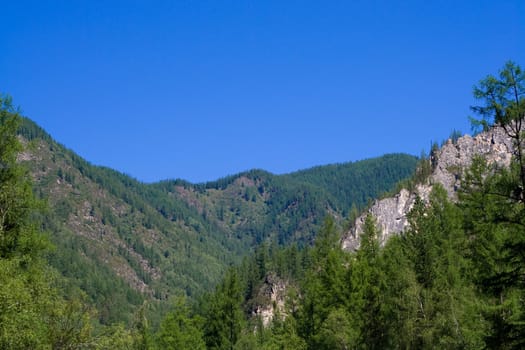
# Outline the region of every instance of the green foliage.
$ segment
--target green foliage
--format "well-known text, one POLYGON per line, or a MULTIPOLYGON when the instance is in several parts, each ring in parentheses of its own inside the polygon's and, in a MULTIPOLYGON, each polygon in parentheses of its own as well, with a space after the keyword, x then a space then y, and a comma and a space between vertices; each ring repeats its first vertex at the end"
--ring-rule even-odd
POLYGON ((357 337, 356 333, 352 326, 352 320, 349 313, 344 308, 339 308, 331 311, 321 325, 318 334, 318 339, 316 343, 317 349, 338 349, 342 350, 350 348, 354 344, 357 337))
POLYGON ((437 163, 437 153, 438 147, 436 143, 433 143, 430 151, 430 155, 427 155, 426 152, 422 152, 415 166, 415 170, 413 171, 411 176, 402 179, 398 181, 392 189, 381 194, 382 198, 393 196, 403 189, 405 189, 411 192, 415 190, 417 185, 427 183, 429 178, 433 171, 437 163))
POLYGON ((34 348, 43 348, 45 343, 47 328, 42 321, 42 316, 46 314, 54 296, 50 290, 39 259, 43 246, 42 241, 30 221, 30 215, 36 204, 32 194, 26 171, 17 162, 17 156, 22 149, 16 135, 19 119, 13 108, 9 97, 0 96, 0 347, 13 349, 34 348))
POLYGON ((471 118, 473 127, 482 126, 484 130, 494 125, 502 126, 507 136, 512 139, 514 148, 514 153, 519 169, 520 186, 519 191, 520 200, 525 203, 525 156, 523 148, 525 115, 525 73, 520 66, 509 60, 500 71, 498 78, 491 75, 480 81, 478 86, 474 86, 474 98, 484 101, 484 105, 470 107, 473 111, 481 116, 481 119, 477 119, 471 118))
POLYGON ((467 238, 462 227, 462 216, 457 206, 449 202, 445 191, 442 187, 435 185, 430 197, 430 205, 426 206, 419 202, 412 211, 410 222, 411 228, 406 234, 406 250, 413 267, 416 278, 421 288, 417 296, 420 304, 420 311, 417 319, 415 344, 424 347, 429 347, 433 344, 439 344, 443 347, 450 348, 477 348, 483 343, 482 338, 485 324, 479 317, 478 298, 471 280, 469 263, 466 259, 467 238))
POLYGON ((462 132, 458 130, 454 129, 453 129, 450 134, 448 139, 454 144, 457 144, 457 142, 459 139, 459 138, 463 136, 462 132))
POLYGON ((210 302, 209 307, 207 311, 204 329, 204 337, 207 347, 211 349, 232 349, 239 338, 242 328, 243 316, 241 308, 242 294, 240 283, 237 273, 234 269, 230 269, 227 274, 223 282, 218 286, 217 291, 210 302))
POLYGON ((365 220, 364 226, 359 249, 357 253, 356 260, 349 270, 351 283, 350 306, 351 314, 355 316, 352 318, 353 328, 358 330, 359 337, 355 340, 359 346, 366 348, 380 349, 386 347, 386 334, 384 330, 387 328, 382 309, 384 303, 383 298, 385 290, 385 282, 386 278, 380 266, 380 262, 378 237, 380 233, 376 225, 375 219, 369 214, 365 220))
POLYGON ((383 275, 387 277, 384 283, 382 312, 388 326, 384 330, 384 335, 387 339, 387 348, 414 348, 414 342, 418 329, 418 323, 421 307, 421 302, 420 295, 421 287, 417 282, 416 275, 412 263, 405 252, 406 248, 406 244, 403 237, 393 237, 389 239, 381 253, 381 268, 383 275))
MULTIPOLYGON (((252 259, 243 264, 241 275, 248 276, 251 268, 254 272, 253 280, 241 279, 241 288, 251 287, 251 293, 243 293, 245 305, 249 305, 277 266, 274 261, 301 255, 303 263, 297 265, 294 273, 288 272, 288 285, 299 284, 299 292, 289 294, 284 318, 277 313, 269 327, 265 328, 261 323, 248 322, 234 345, 238 349, 256 348, 261 349, 293 348, 320 349, 445 348, 449 349, 522 348, 524 311, 522 300, 524 294, 522 249, 525 245, 523 235, 523 208, 521 202, 511 197, 514 187, 519 185, 517 170, 501 171, 492 176, 481 160, 476 160, 465 179, 459 203, 449 202, 445 189, 435 184, 428 203, 417 201, 409 216, 410 227, 402 236, 391 238, 382 249, 377 241, 381 234, 372 216, 366 218, 359 251, 352 254, 344 253, 337 242, 339 235, 333 221, 328 217, 319 232, 314 247, 299 251, 282 248, 280 253, 266 247, 267 252, 257 252, 252 259), (261 276, 260 272, 266 272, 266 277, 261 276)), ((205 324, 217 325, 218 308, 210 306, 205 314, 205 324)), ((269 302, 262 299, 254 303, 261 306, 269 302)), ((251 315, 254 308, 248 308, 244 315, 251 315)), ((219 289, 214 299, 222 295, 219 289)))
POLYGON ((47 266, 42 258, 44 250, 49 246, 41 233, 36 230, 35 214, 41 206, 34 198, 28 173, 16 159, 23 149, 16 135, 20 118, 11 105, 11 99, 0 95, 0 314, 0 348, 9 349, 75 348, 83 344, 91 344, 91 328, 88 311, 72 295, 69 301, 63 300, 54 285, 59 281, 54 272, 47 266))
POLYGON ((22 148, 16 133, 20 120, 19 116, 15 114, 9 97, 0 96, 0 258, 11 258, 18 256, 32 257, 44 248, 45 244, 40 236, 36 234, 35 229, 29 220, 32 212, 38 205, 33 196, 28 171, 17 162, 17 157, 22 148))
POLYGON ((482 126, 485 130, 495 124, 503 126, 507 126, 524 118, 525 88, 523 84, 525 83, 525 72, 521 68, 512 61, 508 61, 500 71, 498 78, 492 75, 488 75, 485 79, 481 80, 478 85, 474 87, 474 97, 484 101, 484 105, 471 107, 471 109, 482 117, 482 119, 472 121, 482 126))
MULTIPOLYGON (((47 254, 49 262, 67 278, 68 290, 81 290, 85 292, 89 302, 97 308, 99 320, 105 324, 120 322, 131 323, 134 310, 141 305, 143 300, 153 296, 164 301, 170 293, 178 291, 192 296, 212 288, 218 282, 228 264, 239 261, 248 244, 236 238, 232 239, 212 222, 207 222, 197 210, 183 201, 175 200, 154 186, 143 184, 125 175, 109 169, 93 166, 75 154, 52 140, 50 136, 29 120, 23 119, 19 131, 26 139, 31 160, 26 162, 37 181, 35 193, 48 202, 50 209, 41 216, 42 229, 50 233, 50 238, 57 247, 52 253, 47 254), (144 283, 147 287, 144 294, 139 291, 144 283)), ((164 313, 160 307, 161 313, 151 321, 156 325, 164 313)))
POLYGON ((320 347, 322 342, 319 333, 325 324, 326 320, 330 313, 331 309, 334 305, 345 305, 348 300, 348 293, 345 272, 343 268, 346 262, 345 257, 338 244, 338 236, 332 218, 327 217, 314 246, 311 252, 312 260, 304 274, 305 276, 301 288, 303 296, 299 301, 299 308, 297 316, 298 322, 298 334, 305 339, 309 348, 320 347))
POLYGON ((11 349, 44 348, 47 336, 47 327, 42 321, 43 316, 49 311, 52 296, 46 291, 49 287, 39 268, 21 268, 22 261, 18 258, 10 259, 1 258, 0 263, 0 348, 11 349))
MULTIPOLYGON (((28 149, 23 164, 29 167, 34 178, 36 195, 47 202, 50 209, 40 215, 41 229, 47 231, 57 248, 47 255, 49 261, 66 279, 64 288, 69 292, 80 290, 86 294, 88 302, 96 308, 99 321, 106 325, 121 321, 130 326, 134 310, 152 296, 165 304, 170 294, 181 293, 192 297, 211 290, 221 279, 228 265, 239 263, 248 252, 256 250, 259 258, 256 264, 258 271, 250 278, 255 289, 266 272, 264 259, 270 248, 256 248, 265 242, 273 242, 280 246, 291 244, 295 246, 295 253, 304 246, 310 245, 328 212, 340 212, 342 217, 353 202, 354 212, 372 198, 412 171, 415 158, 407 155, 390 155, 366 161, 316 168, 278 177, 258 169, 204 184, 193 184, 180 180, 146 184, 108 168, 94 166, 55 141, 43 129, 24 117, 17 129, 28 149)), ((299 273, 300 257, 297 253, 293 259, 285 259, 283 254, 277 254, 271 265, 277 273, 299 273)), ((156 328, 168 308, 158 306, 159 313, 148 315, 156 328)))
POLYGON ((525 289, 523 278, 525 274, 525 260, 522 253, 525 246, 525 238, 523 234, 525 225, 525 206, 516 194, 521 185, 518 166, 513 166, 508 170, 501 170, 495 173, 483 159, 477 159, 466 176, 464 189, 461 194, 462 206, 465 216, 465 230, 470 238, 469 245, 471 257, 474 264, 474 282, 480 290, 484 299, 483 313, 488 322, 489 329, 484 339, 490 348, 516 349, 524 347, 525 326, 525 309, 522 301, 525 289))
MULTIPOLYGON (((304 339, 301 338, 296 332, 294 321, 292 318, 283 321, 278 318, 276 318, 268 332, 267 338, 263 340, 259 347, 265 350, 303 350, 307 349, 307 345, 304 339)), ((262 332, 267 331, 263 329, 262 332)))
POLYGON ((350 212, 353 205, 360 209, 364 208, 369 200, 375 199, 383 193, 391 189, 401 180, 409 177, 414 173, 418 160, 416 157, 404 154, 388 154, 381 157, 354 162, 316 167, 292 173, 284 177, 308 183, 322 188, 332 196, 335 206, 341 210, 345 215, 350 212))
MULTIPOLYGON (((402 234, 379 246, 381 234, 372 215, 366 218, 357 253, 342 252, 339 240, 341 222, 326 214, 354 219, 367 202, 413 172, 417 158, 404 155, 390 155, 366 161, 318 167, 278 177, 258 169, 205 184, 192 184, 179 180, 146 185, 110 169, 93 166, 56 142, 31 121, 19 118, 8 97, 0 97, 0 348, 17 349, 81 348, 92 349, 381 349, 385 348, 422 349, 433 348, 456 349, 522 349, 525 345, 525 234, 525 169, 522 155, 524 107, 524 73, 514 63, 507 63, 498 78, 489 76, 475 88, 475 96, 485 103, 472 109, 481 115, 480 126, 501 125, 516 147, 510 169, 491 167, 481 158, 475 159, 464 177, 457 202, 450 202, 444 189, 435 184, 427 202, 417 199, 409 216, 410 227, 402 234), (189 299, 176 298, 170 311, 166 306, 169 295, 197 295, 216 286, 214 292, 202 294, 199 305, 189 305, 189 299), (257 314, 262 307, 274 313, 269 326, 257 314), (57 248, 52 252, 41 231, 48 231, 57 248), (38 181, 34 194, 29 173, 22 165, 31 165, 31 175, 38 181), (48 210, 35 197, 46 199, 52 209, 48 210)), ((423 154, 413 176, 399 185, 410 188, 427 180, 436 162, 437 147, 434 143, 429 159, 423 154)))
POLYGON ((190 315, 190 310, 184 297, 175 299, 173 310, 162 321, 157 337, 157 347, 160 349, 205 349, 205 345, 199 319, 190 315))

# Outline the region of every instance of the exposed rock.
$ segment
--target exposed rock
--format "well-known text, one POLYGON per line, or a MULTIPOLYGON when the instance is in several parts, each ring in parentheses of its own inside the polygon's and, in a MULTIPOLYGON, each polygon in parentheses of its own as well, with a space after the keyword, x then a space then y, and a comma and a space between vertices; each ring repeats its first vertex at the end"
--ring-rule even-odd
POLYGON ((343 249, 351 251, 359 248, 359 237, 363 230, 363 225, 366 217, 369 213, 374 216, 381 231, 380 244, 383 245, 388 239, 392 235, 401 233, 408 225, 407 214, 412 208, 417 197, 427 202, 433 185, 438 183, 443 186, 452 200, 457 200, 457 193, 463 173, 471 164, 475 155, 483 155, 489 164, 495 164, 500 167, 508 167, 511 161, 513 149, 512 141, 505 133, 502 127, 494 127, 488 131, 480 133, 474 137, 467 135, 461 137, 455 142, 449 139, 438 151, 433 154, 431 159, 433 171, 426 183, 418 185, 412 192, 403 189, 393 197, 376 200, 370 208, 357 218, 352 228, 342 239, 342 245, 343 249))
POLYGON ((441 183, 447 191, 451 198, 456 198, 456 192, 460 185, 460 180, 464 170, 470 166, 475 155, 480 155, 484 156, 489 164, 495 163, 499 166, 504 167, 508 167, 511 161, 513 148, 511 139, 505 133, 503 128, 495 127, 488 131, 481 133, 474 137, 466 135, 458 139, 454 144, 450 139, 446 143, 437 153, 437 162, 429 183, 441 183))
POLYGON ((266 278, 264 283, 259 290, 259 294, 266 303, 257 306, 253 312, 253 316, 262 318, 261 319, 263 327, 268 327, 277 313, 283 318, 286 316, 285 311, 286 287, 286 283, 281 279, 270 273, 266 278))

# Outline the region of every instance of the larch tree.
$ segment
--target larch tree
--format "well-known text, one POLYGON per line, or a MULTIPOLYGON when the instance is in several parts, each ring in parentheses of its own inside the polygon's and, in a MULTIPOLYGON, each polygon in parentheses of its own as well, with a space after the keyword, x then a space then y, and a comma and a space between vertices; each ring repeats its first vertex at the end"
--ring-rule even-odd
POLYGON ((494 125, 500 126, 504 129, 507 136, 513 140, 515 157, 519 166, 520 188, 518 198, 522 203, 525 202, 525 161, 524 157, 525 121, 525 73, 520 66, 509 60, 499 72, 499 78, 491 75, 480 81, 478 85, 474 87, 474 97, 485 102, 480 106, 472 106, 471 109, 482 117, 478 120, 471 118, 474 126, 482 126, 485 130, 494 125))

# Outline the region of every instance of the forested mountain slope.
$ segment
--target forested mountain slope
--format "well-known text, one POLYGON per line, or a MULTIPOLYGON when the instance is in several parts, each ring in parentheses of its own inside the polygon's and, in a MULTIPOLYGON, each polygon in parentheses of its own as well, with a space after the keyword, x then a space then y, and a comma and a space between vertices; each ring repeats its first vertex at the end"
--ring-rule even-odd
POLYGON ((31 168, 37 194, 48 201, 49 210, 44 219, 45 227, 57 248, 50 258, 53 265, 72 281, 73 285, 82 288, 97 305, 103 322, 117 322, 130 313, 133 305, 140 305, 144 297, 162 299, 179 290, 190 295, 206 286, 213 285, 221 275, 225 266, 235 261, 248 246, 245 242, 227 237, 217 228, 212 227, 193 209, 182 202, 173 201, 160 192, 129 177, 107 168, 95 167, 54 141, 32 122, 25 120, 21 134, 30 140, 22 157, 31 168), (162 204, 174 214, 168 219, 156 208, 162 204))
MULTIPOLYGON (((475 97, 483 101, 481 105, 472 107, 481 117, 482 132, 475 136, 456 137, 432 149, 430 158, 423 160, 412 178, 400 185, 401 191, 395 196, 376 201, 358 220, 342 246, 340 237, 348 232, 339 230, 331 218, 327 218, 312 247, 298 251, 294 245, 284 249, 270 249, 262 245, 254 255, 228 274, 198 314, 206 319, 201 328, 201 338, 208 348, 271 349, 525 349, 525 343, 525 198, 525 72, 512 62, 507 62, 497 77, 489 76, 475 87, 475 97)), ((181 328, 165 321, 159 333, 159 344, 167 344, 186 341, 181 337, 170 339, 166 336, 181 328)), ((183 317, 196 317, 188 312, 183 317)))
POLYGON ((351 163, 337 164, 317 167, 288 174, 277 176, 262 170, 254 170, 221 179, 217 181, 194 185, 178 180, 160 182, 152 186, 167 193, 176 200, 185 202, 197 209, 201 215, 230 234, 245 237, 257 244, 267 239, 276 240, 280 244, 295 242, 301 244, 310 244, 325 215, 330 214, 340 219, 346 217, 352 206, 362 208, 371 200, 392 187, 401 179, 408 177, 414 171, 417 161, 415 157, 403 154, 390 154, 382 157, 351 163))
POLYGON ((30 167, 37 195, 47 200, 50 207, 43 219, 44 227, 57 247, 48 259, 70 282, 69 288, 80 288, 86 292, 99 311, 102 322, 109 323, 126 319, 135 306, 141 304, 143 299, 164 300, 177 293, 192 295, 211 288, 220 280, 227 266, 237 262, 263 241, 274 241, 280 244, 295 242, 302 245, 311 243, 324 217, 330 214, 342 220, 352 206, 363 207, 367 201, 392 188, 396 182, 410 175, 415 167, 417 159, 413 156, 398 154, 357 162, 314 168, 287 175, 277 176, 261 170, 254 170, 203 184, 192 184, 181 180, 165 181, 153 184, 145 184, 109 168, 93 166, 76 154, 55 141, 44 131, 30 120, 24 118, 20 133, 26 148, 19 158, 30 167))

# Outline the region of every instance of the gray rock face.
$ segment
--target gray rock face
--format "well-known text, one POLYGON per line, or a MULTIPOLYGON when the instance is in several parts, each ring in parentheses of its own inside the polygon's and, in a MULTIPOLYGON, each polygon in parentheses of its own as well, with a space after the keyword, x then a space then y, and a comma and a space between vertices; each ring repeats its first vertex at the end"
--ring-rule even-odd
POLYGON ((271 274, 266 277, 265 282, 261 287, 259 291, 260 298, 267 301, 258 305, 252 313, 252 316, 256 317, 260 317, 263 327, 268 327, 274 319, 277 313, 283 320, 286 316, 285 303, 287 288, 287 283, 276 276, 271 274))
POLYGON ((390 236, 403 232, 408 225, 407 214, 412 208, 417 197, 427 202, 434 183, 439 183, 443 186, 452 200, 457 198, 456 192, 460 186, 461 178, 464 172, 471 164, 475 155, 483 155, 489 164, 496 164, 501 167, 508 167, 511 161, 513 149, 512 141, 505 133, 502 127, 495 127, 487 131, 479 134, 474 137, 467 135, 459 138, 455 143, 450 140, 432 156, 433 171, 426 183, 417 186, 413 192, 403 189, 393 197, 374 201, 373 205, 357 219, 353 226, 342 239, 342 248, 351 251, 356 250, 359 246, 359 237, 363 230, 363 225, 366 217, 369 213, 374 216, 381 231, 380 244, 384 245, 390 236))
POLYGON ((375 217, 380 228, 383 234, 379 238, 381 244, 384 244, 384 240, 386 240, 391 232, 402 232, 407 225, 406 214, 410 209, 415 198, 408 190, 402 189, 395 197, 382 199, 375 202, 367 212, 358 217, 354 225, 354 230, 342 241, 343 249, 348 250, 354 250, 358 248, 359 244, 359 236, 362 231, 365 219, 368 213, 370 213, 375 217))
POLYGON ((481 133, 474 137, 467 135, 459 138, 455 144, 450 140, 437 152, 437 162, 430 180, 433 183, 441 183, 447 191, 451 198, 456 198, 456 192, 460 185, 460 180, 463 173, 471 164, 475 155, 480 155, 484 156, 489 164, 495 163, 499 166, 507 168, 510 164, 513 150, 512 141, 505 133, 503 129, 499 127, 495 127, 488 131, 481 133))

